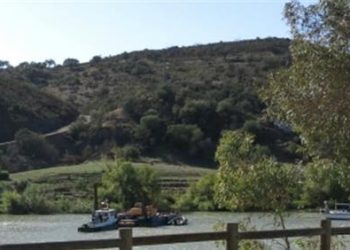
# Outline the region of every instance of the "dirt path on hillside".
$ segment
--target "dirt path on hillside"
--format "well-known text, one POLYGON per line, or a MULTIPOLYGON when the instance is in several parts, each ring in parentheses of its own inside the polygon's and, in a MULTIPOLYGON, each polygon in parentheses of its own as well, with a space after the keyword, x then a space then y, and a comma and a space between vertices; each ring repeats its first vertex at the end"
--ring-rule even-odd
MULTIPOLYGON (((41 135, 45 138, 56 135, 61 134, 67 133, 71 127, 73 123, 77 121, 78 120, 83 120, 85 124, 89 124, 91 121, 91 116, 89 115, 80 115, 77 120, 74 121, 69 124, 51 132, 46 133, 41 135)), ((16 143, 15 139, 10 141, 0 143, 0 148, 3 147, 5 147, 16 143)))

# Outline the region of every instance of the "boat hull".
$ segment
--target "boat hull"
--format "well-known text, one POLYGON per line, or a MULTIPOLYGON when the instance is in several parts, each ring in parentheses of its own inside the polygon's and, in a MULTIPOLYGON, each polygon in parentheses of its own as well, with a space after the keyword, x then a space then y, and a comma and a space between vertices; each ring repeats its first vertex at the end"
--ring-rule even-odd
POLYGON ((112 230, 118 229, 118 227, 117 223, 115 223, 113 224, 101 226, 91 226, 88 224, 84 224, 80 227, 78 228, 78 232, 98 232, 112 230))
POLYGON ((329 214, 325 214, 325 217, 330 220, 350 220, 350 213, 327 213, 329 214))

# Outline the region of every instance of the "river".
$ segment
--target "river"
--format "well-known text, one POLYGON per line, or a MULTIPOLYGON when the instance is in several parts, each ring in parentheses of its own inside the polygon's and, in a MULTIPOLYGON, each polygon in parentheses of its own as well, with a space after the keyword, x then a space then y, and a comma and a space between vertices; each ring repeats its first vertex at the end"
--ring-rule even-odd
MULTIPOLYGON (((77 232, 77 227, 90 219, 90 215, 76 215, 68 214, 66 215, 26 215, 22 216, 6 215, 0 215, 0 244, 13 243, 43 242, 58 241, 83 240, 100 239, 118 237, 118 230, 95 233, 81 233, 77 232)), ((144 235, 151 235, 170 234, 190 232, 198 232, 213 231, 215 225, 221 223, 249 221, 249 226, 253 226, 256 230, 263 229, 270 229, 274 228, 272 215, 261 213, 240 213, 218 212, 196 212, 184 214, 189 220, 188 226, 168 226, 156 228, 133 228, 133 235, 139 236, 144 235)), ((305 213, 300 212, 296 213, 290 213, 286 220, 287 228, 314 227, 319 227, 322 216, 317 213, 305 213)), ((140 247, 134 249, 165 250, 186 250, 184 249, 199 250, 224 249, 222 246, 217 248, 215 243, 211 242, 205 242, 201 243, 193 243, 140 247)), ((350 221, 338 221, 332 222, 334 226, 350 226, 350 221)), ((282 249, 284 248, 275 243, 273 246, 267 249, 282 249)), ((347 243, 345 244, 350 246, 350 242, 346 236, 341 240, 347 243)), ((270 244, 272 242, 264 242, 270 244)))

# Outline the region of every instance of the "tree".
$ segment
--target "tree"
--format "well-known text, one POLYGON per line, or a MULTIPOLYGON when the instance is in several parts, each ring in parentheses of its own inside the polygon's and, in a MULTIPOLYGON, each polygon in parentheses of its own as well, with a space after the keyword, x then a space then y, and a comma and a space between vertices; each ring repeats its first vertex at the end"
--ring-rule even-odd
POLYGON ((189 154, 190 155, 194 155, 198 152, 199 148, 199 144, 203 138, 203 133, 200 128, 196 125, 179 124, 176 124, 168 126, 167 130, 166 135, 167 142, 171 145, 176 148, 181 148, 179 149, 186 150, 189 154))
POLYGON ((46 139, 40 135, 34 132, 27 129, 22 129, 15 133, 15 140, 18 147, 21 153, 31 158, 31 159, 44 160, 51 163, 56 161, 58 157, 58 151, 53 145, 46 141, 46 139))
POLYGON ((136 128, 135 131, 135 137, 140 141, 146 146, 152 146, 156 145, 162 140, 164 135, 166 131, 166 125, 164 121, 156 115, 146 115, 141 118, 140 123, 136 128))
POLYGON ((160 188, 158 182, 158 174, 153 170, 146 166, 142 166, 137 168, 128 162, 118 161, 113 164, 107 165, 107 170, 102 177, 102 195, 107 198, 112 202, 120 203, 124 208, 128 208, 132 206, 137 202, 143 202, 145 206, 150 203, 155 203, 160 192, 160 188))
POLYGON ((95 65, 102 61, 102 57, 98 55, 97 55, 93 57, 92 58, 90 61, 91 64, 94 65, 95 65))
POLYGON ((206 136, 213 138, 217 138, 220 132, 221 127, 220 122, 219 116, 216 112, 216 106, 215 104, 205 100, 191 100, 187 101, 180 111, 179 116, 183 123, 190 124, 194 124, 199 126, 206 136))
POLYGON ((319 3, 305 7, 295 0, 286 5, 285 15, 291 28, 294 39, 290 48, 293 62, 290 68, 281 70, 271 76, 268 85, 262 89, 261 96, 268 105, 268 113, 278 120, 286 121, 293 126, 294 130, 300 133, 305 144, 309 149, 311 153, 337 160, 343 159, 350 160, 350 87, 349 83, 350 77, 350 6, 347 0, 320 0, 319 3))
POLYGON ((63 61, 63 66, 70 66, 68 67, 77 66, 79 64, 79 60, 72 58, 68 58, 63 61))
POLYGON ((56 64, 54 60, 52 59, 47 59, 49 60, 45 60, 44 63, 45 67, 48 68, 52 68, 56 66, 56 64))
MULTIPOLYGON (((300 185, 301 173, 296 165, 281 164, 267 157, 259 156, 259 148, 253 144, 253 137, 248 134, 235 131, 228 131, 223 134, 216 153, 216 158, 219 163, 219 169, 215 189, 215 200, 219 206, 232 210, 256 209, 273 211, 282 228, 285 229, 285 226, 283 214, 287 208, 291 207, 292 203, 300 192, 300 185)), ((285 239, 286 245, 286 249, 290 249, 289 240, 285 239)))
POLYGON ((10 67, 10 63, 7 61, 0 60, 0 69, 8 69, 6 68, 10 67))

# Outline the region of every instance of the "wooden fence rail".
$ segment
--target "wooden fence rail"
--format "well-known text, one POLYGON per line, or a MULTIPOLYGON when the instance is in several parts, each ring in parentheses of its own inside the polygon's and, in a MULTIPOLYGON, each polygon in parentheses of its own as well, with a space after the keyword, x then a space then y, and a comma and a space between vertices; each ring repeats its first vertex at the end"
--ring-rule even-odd
POLYGON ((239 240, 254 240, 269 239, 291 237, 301 237, 320 236, 320 250, 331 250, 331 235, 350 235, 350 227, 332 228, 330 220, 322 220, 319 228, 305 228, 299 229, 277 230, 252 231, 248 232, 238 232, 238 223, 231 223, 227 224, 226 230, 219 232, 191 233, 165 235, 151 236, 142 236, 132 237, 132 228, 121 228, 119 231, 119 238, 115 239, 87 240, 81 241, 59 242, 37 243, 15 244, 0 244, 0 250, 57 250, 80 249, 113 248, 113 247, 118 248, 121 250, 132 250, 133 246, 140 246, 166 244, 181 243, 222 240, 226 241, 226 250, 238 250, 239 240))

